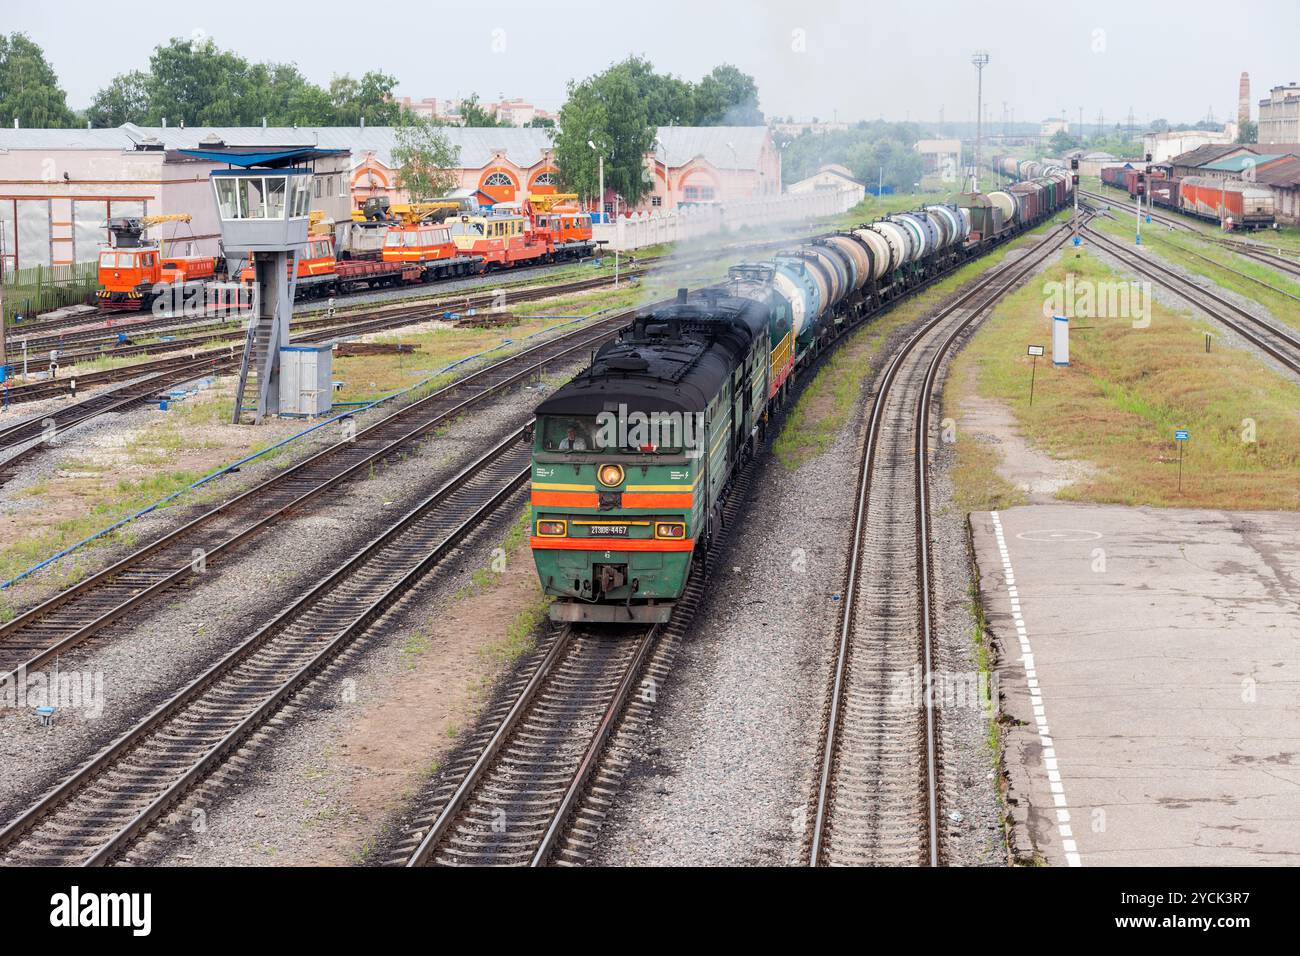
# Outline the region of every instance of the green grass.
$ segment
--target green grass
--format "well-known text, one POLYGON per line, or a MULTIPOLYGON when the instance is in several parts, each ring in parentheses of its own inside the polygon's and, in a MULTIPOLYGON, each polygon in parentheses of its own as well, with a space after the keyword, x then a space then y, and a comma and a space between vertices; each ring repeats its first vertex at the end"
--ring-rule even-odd
MULTIPOLYGON (((189 485, 201 476, 193 472, 168 470, 140 479, 123 479, 96 492, 96 502, 84 515, 44 523, 30 528, 28 534, 10 541, 0 552, 0 579, 6 580, 126 516, 189 485)), ((126 540, 121 529, 88 543, 85 548, 92 551, 126 540)), ((79 579, 85 572, 78 561, 59 570, 65 579, 79 579)), ((184 496, 169 504, 174 505, 183 500, 184 496)))
MULTIPOLYGON (((1161 229, 1154 227, 1143 230, 1143 242, 1162 258, 1194 274, 1206 277, 1217 285, 1261 304, 1280 320, 1296 328, 1300 328, 1300 303, 1273 289, 1300 297, 1300 282, 1282 272, 1241 256, 1229 249, 1196 236, 1161 229), (1268 288, 1235 274, 1232 270, 1252 277, 1272 287, 1268 288)), ((1093 223, 1099 230, 1126 243, 1133 243, 1133 231, 1130 223, 1101 219, 1093 223)))
POLYGON ((547 618, 548 609, 552 599, 542 594, 539 586, 532 600, 523 606, 514 619, 508 626, 504 635, 487 646, 483 652, 485 659, 499 667, 506 667, 536 647, 535 634, 547 618))
MULTIPOLYGON (((1028 407, 1029 360, 1025 344, 1048 340, 1050 320, 1043 315, 1045 281, 1064 281, 1067 271, 1074 271, 1077 282, 1129 281, 1130 276, 1115 273, 1085 249, 1046 269, 1037 280, 1003 300, 955 363, 950 379, 961 387, 964 367, 973 366, 978 394, 1000 401, 1013 413, 1019 430, 1030 443, 1055 457, 1093 464, 1093 474, 1064 488, 1058 495, 1064 499, 1133 505, 1295 510, 1300 507, 1300 386, 1265 366, 1251 353, 1218 344, 1206 354, 1203 335, 1218 328, 1153 303, 1150 326, 1138 329, 1128 319, 1088 318, 1071 337, 1071 367, 1060 369, 1039 362, 1034 406, 1028 407), (1190 428, 1191 441, 1186 443, 1182 490, 1178 491, 1178 451, 1173 440, 1174 428, 1190 428)), ((969 500, 978 500, 979 488, 958 489, 969 500)))
POLYGON ((880 351, 891 332, 935 310, 943 299, 988 269, 1001 263, 1011 250, 1024 244, 1030 236, 1040 235, 1062 216, 1054 220, 1000 248, 995 252, 968 263, 922 293, 897 304, 850 334, 828 358, 802 393, 773 444, 774 453, 785 468, 793 470, 824 453, 852 415, 863 384, 880 356, 880 351))

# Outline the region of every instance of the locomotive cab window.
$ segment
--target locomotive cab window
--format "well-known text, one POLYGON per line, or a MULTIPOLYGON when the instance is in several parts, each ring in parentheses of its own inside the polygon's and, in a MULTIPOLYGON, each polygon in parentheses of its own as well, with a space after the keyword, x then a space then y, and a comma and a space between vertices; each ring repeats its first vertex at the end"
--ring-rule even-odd
POLYGON ((594 417, 580 416, 545 416, 541 420, 538 430, 540 450, 551 452, 565 453, 595 450, 596 423, 594 417))

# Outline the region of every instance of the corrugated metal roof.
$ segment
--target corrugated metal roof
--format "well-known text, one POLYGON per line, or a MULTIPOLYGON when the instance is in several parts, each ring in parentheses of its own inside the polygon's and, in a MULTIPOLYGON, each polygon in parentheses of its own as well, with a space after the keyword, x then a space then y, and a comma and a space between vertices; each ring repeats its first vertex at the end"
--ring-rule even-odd
POLYGON ((1255 181, 1260 184, 1285 188, 1294 188, 1300 185, 1300 158, 1292 156, 1283 162, 1264 170, 1257 171, 1255 175, 1255 181))
POLYGON ((747 127, 719 126, 715 127, 660 127, 656 135, 664 150, 658 156, 665 159, 670 167, 681 167, 699 155, 717 168, 758 169, 760 156, 768 135, 766 127, 747 127))
MULTIPOLYGON (((196 149, 205 138, 214 137, 231 146, 272 147, 314 147, 350 150, 357 164, 369 153, 385 165, 391 165, 391 151, 397 144, 395 129, 390 127, 141 127, 131 124, 111 129, 0 129, 0 149, 87 149, 120 150, 133 149, 147 139, 157 139, 167 150, 196 149)), ((469 169, 487 165, 496 151, 505 152, 513 162, 524 167, 535 165, 551 145, 547 129, 535 128, 474 128, 446 127, 442 130, 452 143, 460 148, 460 163, 469 169)))
POLYGON ((1168 160, 1169 164, 1181 166, 1199 166, 1205 163, 1216 161, 1233 152, 1244 150, 1249 151, 1246 147, 1238 144, 1206 144, 1168 160))
MULTIPOLYGON (((0 128, 0 150, 15 149, 65 150, 70 149, 128 150, 148 139, 158 140, 166 150, 197 149, 204 138, 215 137, 230 146, 285 147, 307 146, 351 150, 354 163, 360 163, 368 153, 385 165, 392 166, 391 151, 397 144, 394 127, 142 127, 126 124, 113 129, 22 129, 0 128)), ((682 166, 698 155, 720 168, 756 168, 768 132, 765 127, 661 127, 657 134, 671 166, 682 166)), ((443 131, 460 150, 460 164, 467 169, 487 166, 495 152, 504 152, 513 163, 525 168, 537 164, 552 146, 548 129, 511 127, 491 128, 444 127, 443 131)))
POLYGON ((1286 154, 1248 154, 1210 162, 1200 165, 1202 169, 1230 172, 1242 172, 1246 167, 1259 166, 1281 159, 1286 154))

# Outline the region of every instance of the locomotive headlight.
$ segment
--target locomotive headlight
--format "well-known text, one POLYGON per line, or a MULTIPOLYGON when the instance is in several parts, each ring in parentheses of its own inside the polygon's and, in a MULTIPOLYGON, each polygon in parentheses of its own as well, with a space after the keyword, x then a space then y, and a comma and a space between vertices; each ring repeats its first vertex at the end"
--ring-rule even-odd
POLYGON ((657 522, 655 526, 655 537, 661 539, 683 539, 685 536, 685 524, 682 522, 657 522))
POLYGON ((563 520, 539 520, 537 523, 537 535, 540 537, 561 537, 565 535, 567 531, 567 522, 563 520))
POLYGON ((600 467, 598 471, 598 478, 601 483, 608 487, 613 487, 622 483, 625 476, 624 470, 622 466, 615 464, 605 464, 600 467))

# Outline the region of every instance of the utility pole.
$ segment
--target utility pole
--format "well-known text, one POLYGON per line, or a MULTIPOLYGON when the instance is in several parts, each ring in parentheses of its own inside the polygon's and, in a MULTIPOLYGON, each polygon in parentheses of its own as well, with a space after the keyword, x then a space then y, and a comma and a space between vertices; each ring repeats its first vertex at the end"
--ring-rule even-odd
POLYGON ((5 239, 4 231, 0 229, 0 370, 7 364, 7 325, 5 321, 4 300, 5 239))
POLYGON ((988 64, 990 57, 987 51, 976 51, 972 56, 971 61, 977 70, 977 91, 976 136, 974 154, 974 168, 972 178, 972 193, 979 193, 979 185, 980 147, 981 146, 983 110, 982 97, 982 70, 988 64))

